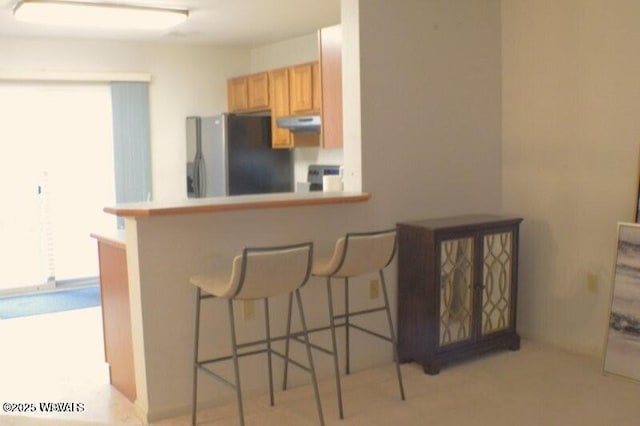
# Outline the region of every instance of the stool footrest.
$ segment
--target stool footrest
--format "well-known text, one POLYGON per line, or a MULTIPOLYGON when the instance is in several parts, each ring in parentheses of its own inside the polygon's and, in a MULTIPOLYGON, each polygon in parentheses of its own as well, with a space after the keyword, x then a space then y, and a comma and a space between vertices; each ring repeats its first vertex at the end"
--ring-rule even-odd
MULTIPOLYGON (((324 353, 329 355, 333 355, 333 351, 331 351, 325 348, 315 344, 311 343, 310 344, 311 347, 324 353)), ((292 335, 292 339, 304 344, 306 342, 302 339, 301 339, 299 334, 297 335, 292 335)))
POLYGON ((311 369, 308 367, 276 351, 272 350, 273 354, 278 356, 301 369, 309 373, 311 373, 311 369))
MULTIPOLYGON (((349 322, 349 327, 356 329, 360 331, 389 342, 393 342, 391 338, 355 324, 349 322)), ((324 353, 329 355, 333 355, 333 351, 327 349, 316 344, 310 343, 311 347, 324 353)), ((301 343, 304 343, 300 336, 304 334, 301 332, 297 332, 295 333, 291 333, 291 338, 301 343)), ((328 330, 331 328, 329 327, 322 327, 310 330, 309 329, 309 333, 328 330)), ((345 327, 347 323, 343 323, 339 324, 335 324, 335 328, 341 327, 345 327)))
MULTIPOLYGON (((217 362, 225 361, 234 359, 232 355, 227 355, 229 356, 226 356, 215 358, 208 359, 196 362, 197 365, 203 365, 212 363, 217 362)), ((261 350, 257 350, 243 353, 238 353, 238 357, 250 356, 267 352, 267 349, 259 349, 261 350)))
MULTIPOLYGON (((232 355, 225 356, 198 361, 194 364, 200 369, 206 372, 224 382, 230 386, 235 386, 235 385, 208 369, 206 365, 214 363, 231 360, 234 359, 232 355)), ((278 356, 283 359, 308 372, 311 372, 310 368, 296 361, 273 349, 271 349, 271 353, 278 356)), ((238 353, 238 358, 269 352, 269 349, 262 349, 243 353, 238 353)), ((310 344, 313 347, 326 352, 326 350, 316 345, 310 344)), ((291 336, 297 341, 304 344, 305 342, 298 338, 291 336)), ((260 343, 267 343, 266 342, 257 342, 260 343)))
POLYGON ((350 323, 349 326, 358 330, 369 334, 375 337, 377 337, 386 341, 391 342, 392 342, 392 339, 388 337, 370 330, 360 326, 353 324, 350 323))
POLYGON ((335 315, 334 318, 337 319, 342 319, 347 317, 348 316, 350 317, 360 315, 372 313, 376 312, 385 311, 387 307, 381 307, 375 308, 359 311, 349 312, 349 314, 343 314, 335 315))
POLYGON ((197 366, 199 370, 204 372, 208 374, 215 379, 224 384, 234 389, 236 388, 236 384, 233 383, 216 373, 210 370, 206 367, 200 364, 201 363, 196 363, 197 366))

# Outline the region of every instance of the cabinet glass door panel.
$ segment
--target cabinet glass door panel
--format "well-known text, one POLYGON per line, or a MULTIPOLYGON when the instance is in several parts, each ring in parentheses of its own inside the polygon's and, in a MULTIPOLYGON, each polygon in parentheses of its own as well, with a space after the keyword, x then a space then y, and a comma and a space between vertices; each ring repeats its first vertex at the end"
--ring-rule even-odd
POLYGON ((447 345, 469 339, 471 335, 473 292, 473 238, 443 240, 440 246, 440 319, 439 342, 440 346, 447 345))
POLYGON ((511 277, 513 249, 511 231, 502 233, 484 235, 483 281, 482 320, 482 335, 493 333, 508 328, 510 324, 511 277))

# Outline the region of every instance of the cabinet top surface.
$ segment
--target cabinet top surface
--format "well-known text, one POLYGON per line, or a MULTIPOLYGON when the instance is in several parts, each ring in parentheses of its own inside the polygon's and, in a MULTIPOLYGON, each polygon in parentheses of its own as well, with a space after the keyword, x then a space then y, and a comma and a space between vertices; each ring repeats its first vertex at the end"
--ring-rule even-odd
POLYGON ((461 228, 485 226, 494 226, 518 224, 522 221, 522 218, 511 216, 506 216, 483 214, 478 214, 474 215, 469 215, 450 217, 436 218, 417 221, 401 222, 397 226, 406 226, 424 228, 434 230, 442 229, 461 228))

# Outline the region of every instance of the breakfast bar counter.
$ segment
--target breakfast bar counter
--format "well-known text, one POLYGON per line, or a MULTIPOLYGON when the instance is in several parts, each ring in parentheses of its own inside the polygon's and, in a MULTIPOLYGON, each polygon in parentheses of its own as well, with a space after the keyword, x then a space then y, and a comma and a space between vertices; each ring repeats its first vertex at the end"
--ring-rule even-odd
POLYGON ((126 217, 143 217, 188 214, 207 213, 227 211, 307 206, 361 202, 369 200, 371 194, 358 192, 300 192, 296 193, 283 193, 252 195, 238 195, 234 196, 191 199, 178 202, 151 202, 131 203, 113 207, 105 207, 104 212, 126 217))
MULTIPOLYGON (((117 274, 118 291, 117 306, 120 310, 104 316, 116 315, 119 321, 113 321, 116 338, 127 338, 116 342, 122 348, 130 341, 132 349, 106 355, 112 367, 112 381, 134 404, 141 418, 150 422, 187 413, 191 404, 191 377, 192 365, 194 290, 189 281, 190 276, 200 274, 227 273, 233 258, 245 247, 273 246, 309 241, 314 242, 314 254, 330 253, 338 237, 349 231, 388 227, 389 223, 370 225, 377 220, 376 209, 372 209, 369 193, 361 192, 303 192, 292 193, 249 195, 121 204, 104 208, 104 212, 124 218, 124 238, 97 238, 101 251, 103 280, 117 274), (126 386, 117 386, 114 368, 117 354, 127 359, 126 366, 119 369, 126 377, 126 386), (103 257, 108 254, 117 255, 118 265, 108 264, 103 257)), ((213 300, 203 308, 203 336, 208 336, 229 320, 225 311, 213 300)), ((214 383, 201 383, 198 394, 202 403, 211 406, 228 398, 227 390, 214 383)), ((238 330, 245 339, 262 338, 265 328, 251 318, 239 318, 238 330)), ((202 355, 206 357, 214 353, 230 353, 229 341, 223 338, 214 345, 205 338, 201 347, 202 355)), ((261 377, 247 377, 242 386, 249 392, 265 391, 261 377)), ((309 309, 309 327, 323 324, 326 312, 320 309, 309 309)), ((322 286, 305 286, 304 297, 319 300, 326 296, 322 286)), ((258 371, 264 368, 256 357, 246 357, 247 371, 258 371)), ((286 299, 273 302, 273 316, 286 314, 286 299)), ((385 360, 387 354, 367 351, 372 362, 385 360)), ((332 372, 328 363, 320 372, 320 378, 332 372)), ((255 318, 261 318, 261 306, 256 306, 255 318)), ((294 377, 292 385, 304 384, 294 377)))

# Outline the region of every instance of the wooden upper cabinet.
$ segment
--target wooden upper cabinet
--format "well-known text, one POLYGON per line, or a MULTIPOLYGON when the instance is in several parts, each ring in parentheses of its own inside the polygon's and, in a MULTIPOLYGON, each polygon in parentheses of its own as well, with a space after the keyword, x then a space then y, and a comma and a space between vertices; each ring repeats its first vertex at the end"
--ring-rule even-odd
POLYGON ((272 148, 290 148, 292 145, 291 132, 287 129, 277 127, 277 118, 290 115, 289 100, 289 68, 284 68, 275 70, 269 72, 271 108, 272 124, 272 148))
POLYGON ((268 110, 270 106, 269 101, 269 80, 267 71, 247 76, 237 77, 228 80, 227 86, 228 104, 228 110, 231 112, 243 112, 268 110))
POLYGON ((325 148, 341 148, 343 145, 343 120, 342 97, 342 33, 340 25, 324 28, 320 30, 320 57, 322 96, 322 146, 325 148))
POLYGON ((248 110, 248 82, 246 77, 238 77, 227 80, 228 109, 230 112, 243 111, 248 110))
POLYGON ((267 72, 262 72, 247 77, 248 83, 248 107, 252 110, 264 110, 269 109, 270 104, 269 101, 269 80, 267 72))
MULTIPOLYGON (((270 97, 271 105, 272 133, 272 148, 290 148, 304 146, 319 146, 319 134, 296 134, 287 129, 277 127, 277 118, 293 115, 312 112, 313 108, 312 91, 312 85, 305 90, 309 93, 305 96, 311 103, 311 107, 304 110, 293 111, 291 107, 294 98, 292 91, 293 86, 291 82, 294 74, 294 69, 300 69, 301 67, 295 66, 274 70, 269 72, 270 97)), ((302 66, 312 69, 312 64, 305 64, 302 66)), ((303 71, 298 77, 305 74, 303 71)))
POLYGON ((319 112, 320 108, 320 100, 314 99, 314 95, 318 96, 319 92, 317 86, 318 82, 314 85, 314 80, 318 78, 318 75, 314 76, 314 68, 319 70, 319 66, 316 62, 303 64, 290 67, 290 75, 289 79, 290 89, 290 110, 292 115, 304 114, 314 112, 319 112))
POLYGON ((272 122, 272 148, 290 148, 302 146, 320 146, 320 135, 316 133, 293 133, 289 130, 277 127, 277 119, 281 117, 296 115, 321 114, 323 110, 323 96, 322 68, 319 61, 315 61, 240 77, 228 79, 228 110, 235 113, 265 111, 270 110, 272 122))

